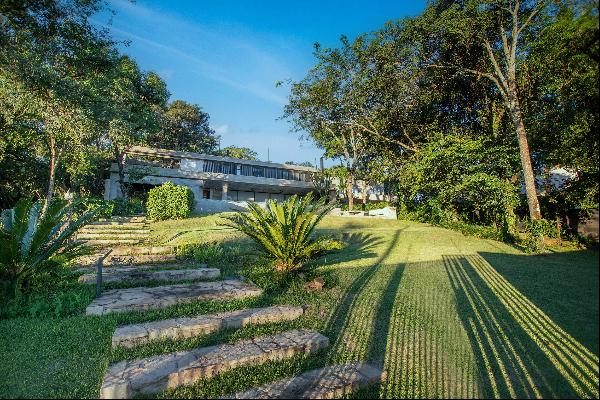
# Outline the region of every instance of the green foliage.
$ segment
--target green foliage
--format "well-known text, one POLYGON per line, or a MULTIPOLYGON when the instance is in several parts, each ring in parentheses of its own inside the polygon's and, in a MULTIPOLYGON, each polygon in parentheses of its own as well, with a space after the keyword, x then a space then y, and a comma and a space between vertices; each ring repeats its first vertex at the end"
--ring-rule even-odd
POLYGON ((405 166, 400 181, 400 208, 418 220, 448 227, 455 226, 460 222, 467 225, 490 226, 501 234, 495 235, 511 241, 514 230, 515 217, 514 210, 520 204, 517 189, 509 180, 517 168, 517 158, 509 148, 484 139, 473 139, 467 136, 449 135, 433 138, 405 166))
POLYGON ((112 216, 128 216, 142 214, 145 212, 145 207, 142 200, 133 198, 127 199, 119 198, 111 200, 105 200, 99 197, 93 196, 87 196, 79 199, 75 202, 74 215, 77 216, 83 215, 90 211, 98 209, 100 210, 97 215, 98 217, 109 218, 112 216))
POLYGON ((162 116, 163 120, 159 131, 150 135, 147 141, 151 146, 180 151, 188 151, 202 153, 210 153, 216 148, 218 138, 215 134, 214 130, 209 127, 209 115, 196 105, 188 103, 182 100, 176 100, 168 104, 162 116))
MULTIPOLYGON (((364 211, 368 211, 380 209, 391 206, 390 205, 390 203, 385 201, 378 201, 374 202, 367 202, 365 205, 364 211)), ((348 210, 348 206, 347 204, 343 204, 342 206, 341 204, 341 210, 346 211, 348 210)), ((361 204, 357 207, 362 210, 362 204, 361 204)))
POLYGON ((0 319, 5 318, 25 317, 34 318, 57 318, 77 315, 82 313, 95 296, 95 288, 90 285, 85 285, 75 282, 68 282, 74 278, 70 274, 64 276, 61 280, 51 279, 45 279, 35 283, 30 290, 22 295, 15 298, 7 298, 0 302, 0 319))
POLYGON ((313 197, 310 193, 303 198, 294 195, 282 203, 270 200, 266 204, 266 209, 262 209, 258 204, 253 202, 249 202, 249 212, 240 212, 225 218, 229 221, 224 224, 233 227, 244 233, 254 240, 272 261, 276 271, 289 272, 301 268, 303 264, 326 251, 339 249, 343 246, 339 241, 322 238, 313 238, 313 231, 320 221, 331 209, 333 205, 325 205, 324 199, 312 204, 313 197))
POLYGON ((8 294, 20 295, 23 288, 28 289, 34 280, 56 264, 50 261, 58 256, 68 258, 75 255, 78 243, 68 241, 78 229, 92 220, 100 212, 101 207, 85 213, 77 218, 73 217, 75 207, 59 200, 52 201, 42 213, 43 206, 40 201, 34 203, 22 198, 13 209, 3 210, 0 231, 0 278, 8 288, 8 294))
POLYGON ((194 208, 194 195, 190 188, 186 186, 175 185, 171 182, 167 182, 160 186, 153 188, 149 191, 147 204, 146 206, 148 218, 157 220, 174 219, 179 219, 188 217, 194 208))
POLYGON ((546 245, 545 238, 557 238, 559 234, 556 223, 545 219, 533 220, 527 219, 524 221, 525 237, 522 241, 527 252, 535 253, 540 252, 546 249, 546 245))
POLYGON ((258 160, 258 153, 250 148, 244 147, 233 146, 229 146, 222 149, 213 152, 214 155, 226 157, 230 157, 239 159, 254 160, 258 160))
POLYGON ((241 264, 243 251, 242 249, 236 246, 228 246, 226 247, 216 241, 211 243, 193 244, 184 245, 178 248, 177 252, 178 256, 190 258, 209 265, 218 267, 221 264, 230 264, 237 265, 241 264))

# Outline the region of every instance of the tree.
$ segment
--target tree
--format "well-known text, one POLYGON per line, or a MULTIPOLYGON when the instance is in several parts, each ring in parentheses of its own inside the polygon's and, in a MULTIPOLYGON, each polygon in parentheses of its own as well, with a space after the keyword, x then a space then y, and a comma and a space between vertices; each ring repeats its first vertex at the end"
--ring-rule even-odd
POLYGON ((554 194, 556 206, 563 209, 562 218, 566 209, 573 208, 585 209, 598 207, 599 199, 598 177, 599 173, 599 142, 596 133, 600 130, 599 122, 600 92, 598 87, 599 73, 599 48, 598 1, 582 1, 561 4, 554 20, 543 28, 529 47, 530 55, 524 68, 526 74, 520 81, 527 97, 524 103, 533 145, 548 166, 560 165, 572 169, 578 176, 564 188, 554 194))
POLYGON ((210 153, 215 150, 218 140, 213 129, 209 127, 209 115, 201 110, 199 106, 188 103, 182 100, 175 100, 168 105, 163 115, 162 126, 160 130, 149 137, 148 142, 152 146, 180 151, 188 151, 202 153, 210 153))
POLYGON ((128 147, 135 144, 145 143, 152 134, 160 130, 161 112, 165 106, 169 95, 164 82, 158 75, 152 72, 142 72, 134 60, 127 56, 120 56, 102 78, 100 87, 104 88, 98 97, 97 107, 99 111, 98 117, 106 138, 112 149, 113 154, 118 166, 120 188, 124 198, 128 198, 128 188, 125 182, 125 152, 128 147))
POLYGON ((522 37, 526 44, 531 31, 539 28, 543 20, 541 11, 548 5, 544 0, 527 2, 498 0, 490 3, 482 3, 478 1, 470 1, 463 5, 454 3, 435 16, 439 21, 438 26, 463 34, 463 40, 477 42, 485 52, 481 56, 486 57, 489 66, 485 69, 474 69, 454 64, 430 64, 434 67, 457 69, 460 73, 469 74, 488 81, 494 85, 511 117, 517 138, 530 216, 531 219, 541 219, 541 212, 535 182, 535 175, 532 163, 530 147, 521 106, 520 90, 518 86, 517 72, 528 56, 527 47, 519 42, 522 37))
POLYGON ((88 105, 92 95, 90 87, 96 73, 104 67, 106 49, 111 47, 112 43, 103 32, 96 29, 89 24, 88 17, 100 8, 100 3, 95 1, 64 4, 49 0, 25 4, 13 3, 4 5, 0 11, 4 15, 0 56, 0 73, 2 82, 10 88, 10 94, 21 104, 27 104, 25 117, 31 121, 31 127, 46 143, 49 162, 48 184, 46 194, 46 205, 50 202, 55 190, 56 173, 65 153, 79 151, 82 144, 90 140, 93 123, 88 105))
POLYGON ((309 161, 299 162, 289 161, 285 161, 284 164, 293 165, 303 166, 306 167, 315 168, 315 166, 309 161))
POLYGON ((259 155, 256 152, 249 148, 245 147, 238 147, 232 145, 219 150, 213 152, 213 154, 218 156, 249 160, 258 160, 257 156, 259 155))

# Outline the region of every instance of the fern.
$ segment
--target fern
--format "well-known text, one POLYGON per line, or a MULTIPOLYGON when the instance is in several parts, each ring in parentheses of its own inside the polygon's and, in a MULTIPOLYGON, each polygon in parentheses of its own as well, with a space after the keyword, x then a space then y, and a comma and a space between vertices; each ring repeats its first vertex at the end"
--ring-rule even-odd
POLYGON ((239 212, 231 216, 228 216, 223 224, 235 228, 252 238, 272 261, 275 269, 279 271, 292 271, 300 268, 305 263, 326 251, 339 249, 343 246, 339 241, 323 238, 314 238, 313 234, 316 227, 325 215, 332 209, 333 205, 326 205, 324 199, 313 203, 313 197, 311 192, 302 199, 295 195, 284 202, 280 203, 273 200, 268 200, 264 209, 254 201, 248 204, 249 212, 239 212))
POLYGON ((42 215, 42 202, 32 202, 26 199, 21 199, 13 209, 4 210, 1 215, 0 232, 0 279, 8 281, 14 289, 17 296, 25 282, 25 284, 35 275, 41 273, 46 262, 59 253, 64 257, 75 253, 80 244, 68 241, 78 229, 92 220, 102 210, 103 206, 87 212, 75 219, 71 218, 75 209, 76 204, 66 205, 65 201, 53 200, 42 215))

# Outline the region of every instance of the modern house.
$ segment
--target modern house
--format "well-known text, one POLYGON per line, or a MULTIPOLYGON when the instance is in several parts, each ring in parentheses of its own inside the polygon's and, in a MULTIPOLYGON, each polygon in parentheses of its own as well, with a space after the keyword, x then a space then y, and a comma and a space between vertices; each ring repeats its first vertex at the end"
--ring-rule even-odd
MULTIPOLYGON (((134 146, 126 151, 125 172, 125 182, 130 184, 133 190, 145 190, 169 181, 190 187, 194 193, 197 211, 220 211, 241 209, 246 201, 264 202, 269 199, 283 200, 294 194, 304 195, 313 190, 312 176, 317 170, 309 167, 216 156, 204 154, 134 146)), ((105 181, 105 199, 109 200, 121 197, 119 181, 118 164, 112 163, 109 177, 105 181)))

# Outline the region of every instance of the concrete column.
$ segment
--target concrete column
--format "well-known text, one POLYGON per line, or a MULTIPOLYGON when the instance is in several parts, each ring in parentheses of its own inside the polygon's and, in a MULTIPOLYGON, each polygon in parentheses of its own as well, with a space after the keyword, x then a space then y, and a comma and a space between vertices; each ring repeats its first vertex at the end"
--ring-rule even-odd
POLYGON ((227 194, 228 190, 228 182, 223 182, 222 185, 222 193, 221 200, 228 200, 227 194))

